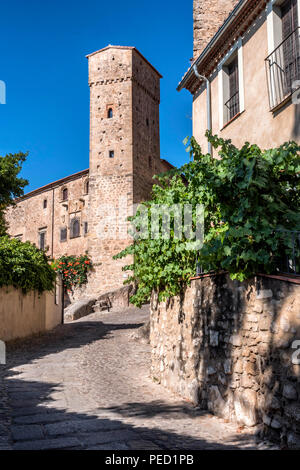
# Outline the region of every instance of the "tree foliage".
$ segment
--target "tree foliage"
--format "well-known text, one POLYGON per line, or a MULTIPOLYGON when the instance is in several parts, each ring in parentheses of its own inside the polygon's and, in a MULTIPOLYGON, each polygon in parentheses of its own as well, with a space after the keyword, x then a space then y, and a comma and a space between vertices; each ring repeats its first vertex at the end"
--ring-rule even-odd
POLYGON ((16 154, 9 154, 3 157, 0 156, 0 236, 5 234, 6 230, 6 226, 4 216, 5 209, 10 205, 14 203, 14 198, 21 197, 24 193, 24 188, 28 183, 28 181, 18 176, 22 168, 22 164, 26 161, 27 154, 21 152, 16 154))
POLYGON ((23 243, 17 239, 10 239, 7 235, 0 238, 0 287, 5 286, 12 286, 22 289, 24 293, 32 290, 36 290, 40 292, 52 290, 56 276, 55 272, 50 265, 47 257, 44 252, 38 249, 34 245, 29 242, 23 243))
MULTIPOLYGON (((187 246, 185 236, 181 240, 174 237, 174 229, 170 233, 170 239, 139 239, 135 237, 134 242, 115 258, 123 258, 132 254, 134 262, 123 269, 132 273, 127 282, 136 282, 138 286, 136 295, 131 299, 137 306, 148 301, 153 290, 158 291, 160 300, 177 294, 187 285, 194 274, 197 259, 204 271, 214 271, 225 270, 229 272, 232 279, 244 280, 259 272, 271 273, 275 270, 278 256, 291 251, 291 240, 284 230, 295 230, 300 228, 299 205, 299 197, 300 147, 294 142, 286 143, 276 149, 262 150, 256 145, 245 143, 241 149, 234 146, 230 140, 224 140, 207 133, 207 137, 218 152, 219 158, 213 158, 208 154, 203 154, 195 139, 191 137, 188 149, 192 161, 159 177, 159 185, 154 185, 152 199, 144 204, 148 210, 157 204, 171 206, 175 204, 193 204, 193 222, 195 226, 195 207, 201 203, 205 208, 205 233, 203 247, 198 251, 187 246)), ((138 227, 140 210, 131 220, 138 227)), ((151 230, 151 219, 148 223, 151 230)))

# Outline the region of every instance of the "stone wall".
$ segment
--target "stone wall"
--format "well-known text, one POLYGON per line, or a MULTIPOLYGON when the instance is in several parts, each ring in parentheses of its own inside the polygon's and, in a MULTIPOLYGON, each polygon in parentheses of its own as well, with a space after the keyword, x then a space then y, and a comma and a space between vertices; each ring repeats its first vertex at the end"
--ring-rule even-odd
POLYGON ((25 295, 21 290, 13 287, 2 287, 0 290, 0 340, 5 342, 43 332, 50 330, 62 322, 62 298, 61 285, 57 284, 56 292, 45 292, 41 294, 35 291, 30 292, 25 295))
POLYGON ((198 57, 229 15, 238 2, 237 0, 194 0, 193 6, 194 32, 194 60, 198 57))
POLYGON ((94 270, 89 277, 87 295, 97 295, 120 288, 127 276, 122 270, 123 266, 131 263, 131 259, 113 260, 113 256, 133 242, 128 233, 129 224, 127 219, 133 212, 133 204, 148 198, 153 184, 152 177, 161 167, 159 140, 159 123, 160 75, 134 47, 109 46, 101 50, 89 55, 90 115, 90 187, 89 220, 90 231, 88 242, 88 250, 94 265, 94 270), (113 113, 112 118, 107 114, 110 108, 113 113), (113 157, 109 156, 113 151, 113 157))
POLYGON ((84 230, 84 225, 88 220, 88 203, 87 184, 89 173, 87 169, 77 174, 70 176, 29 193, 22 198, 18 200, 16 205, 9 208, 6 213, 6 220, 8 224, 8 232, 13 237, 18 237, 22 242, 29 241, 35 244, 39 247, 39 236, 40 232, 45 232, 45 245, 47 254, 53 257, 57 258, 63 255, 79 255, 84 254, 87 249, 87 237, 84 230), (79 236, 75 238, 71 238, 70 225, 73 218, 79 219, 80 223, 80 232, 79 236), (67 229, 67 240, 61 241, 61 229, 67 229), (68 199, 63 201, 62 192, 65 187, 68 191, 68 199), (43 206, 46 200, 46 207, 43 206))
POLYGON ((151 315, 152 377, 168 388, 196 404, 222 417, 246 426, 253 426, 263 423, 263 432, 269 437, 285 446, 292 448, 300 448, 300 365, 297 365, 297 350, 292 348, 294 341, 300 340, 300 285, 278 279, 258 277, 248 282, 242 283, 231 281, 226 274, 194 280, 184 296, 171 299, 167 302, 158 304, 155 295, 152 299, 151 315))

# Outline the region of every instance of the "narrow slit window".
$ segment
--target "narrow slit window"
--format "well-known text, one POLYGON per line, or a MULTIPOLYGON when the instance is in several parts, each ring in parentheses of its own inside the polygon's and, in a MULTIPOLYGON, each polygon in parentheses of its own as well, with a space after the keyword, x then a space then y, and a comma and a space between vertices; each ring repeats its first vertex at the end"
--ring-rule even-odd
POLYGON ((108 115, 107 116, 109 119, 113 118, 113 110, 114 109, 110 108, 108 110, 108 115))
POLYGON ((109 152, 109 158, 114 158, 114 152, 115 151, 111 150, 109 152))
POLYGON ((39 246, 40 250, 44 251, 45 250, 45 246, 46 234, 45 232, 40 232, 39 235, 39 246))

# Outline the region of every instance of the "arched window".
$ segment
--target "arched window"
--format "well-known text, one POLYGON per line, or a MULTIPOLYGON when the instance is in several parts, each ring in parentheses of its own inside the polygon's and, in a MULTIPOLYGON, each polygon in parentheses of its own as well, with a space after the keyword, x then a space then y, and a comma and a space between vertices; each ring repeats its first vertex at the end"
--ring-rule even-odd
POLYGON ((62 191, 62 199, 63 201, 67 201, 68 199, 68 189, 66 188, 65 187, 62 191))
POLYGON ((71 222, 70 229, 70 238, 75 238, 80 236, 80 222, 78 218, 74 218, 71 222))
POLYGON ((114 109, 110 108, 108 110, 108 115, 107 116, 109 119, 113 118, 113 110, 114 109))

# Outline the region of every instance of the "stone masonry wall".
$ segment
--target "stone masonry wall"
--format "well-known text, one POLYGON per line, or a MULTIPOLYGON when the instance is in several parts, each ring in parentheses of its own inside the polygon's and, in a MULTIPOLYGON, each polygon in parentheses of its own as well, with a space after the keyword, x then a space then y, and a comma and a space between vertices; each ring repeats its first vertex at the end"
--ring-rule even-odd
POLYGON ((198 57, 229 15, 238 2, 237 0, 194 0, 193 4, 194 8, 193 16, 194 22, 194 59, 198 58, 198 57))
POLYGON ((159 121, 160 75, 134 47, 109 46, 88 56, 89 62, 90 106, 90 187, 88 251, 93 261, 94 269, 89 278, 86 295, 97 295, 122 287, 124 279, 128 276, 121 269, 126 264, 130 264, 131 260, 113 260, 113 256, 133 242, 128 234, 129 223, 127 219, 133 212, 133 204, 149 197, 152 185, 152 178, 160 164, 159 143, 159 121), (113 117, 109 117, 107 113, 110 107, 113 111, 113 117), (110 151, 115 152, 110 159, 110 151))
POLYGON ((9 207, 6 213, 6 220, 8 224, 8 233, 13 237, 18 237, 22 242, 29 241, 39 246, 39 236, 40 232, 45 232, 45 245, 47 254, 56 258, 66 254, 71 255, 79 255, 84 254, 87 249, 87 237, 84 231, 84 225, 88 220, 88 195, 86 191, 86 184, 89 175, 87 170, 78 174, 49 185, 31 193, 20 199, 15 206, 9 207), (73 218, 78 218, 80 222, 80 237, 70 238, 70 224, 73 218), (61 229, 67 229, 67 237, 66 241, 61 241, 60 236, 61 229), (68 201, 63 201, 62 196, 62 192, 65 187, 68 191, 68 201), (46 208, 44 208, 44 201, 48 202, 46 208))
POLYGON ((261 425, 263 433, 283 446, 291 448, 300 448, 300 366, 297 360, 300 356, 292 346, 295 340, 300 340, 300 285, 277 279, 258 277, 248 282, 242 283, 231 281, 226 274, 194 280, 182 298, 177 297, 158 305, 156 296, 152 297, 151 314, 152 377, 166 387, 198 405, 222 417, 246 426, 261 425))

